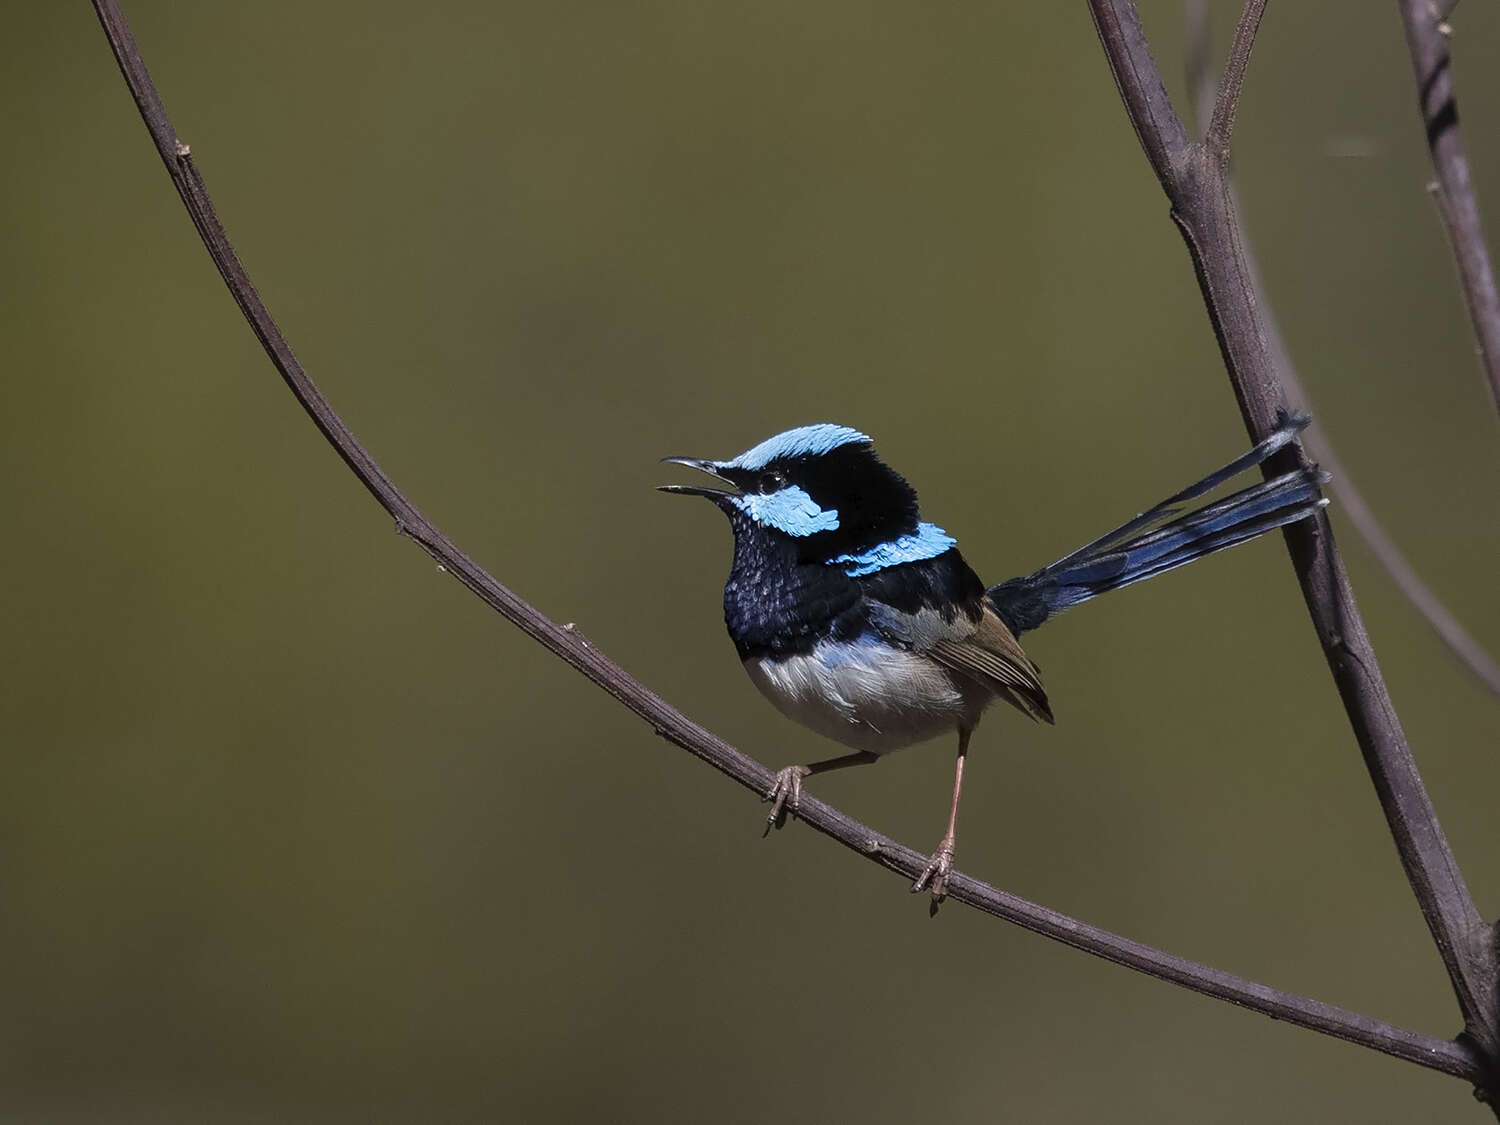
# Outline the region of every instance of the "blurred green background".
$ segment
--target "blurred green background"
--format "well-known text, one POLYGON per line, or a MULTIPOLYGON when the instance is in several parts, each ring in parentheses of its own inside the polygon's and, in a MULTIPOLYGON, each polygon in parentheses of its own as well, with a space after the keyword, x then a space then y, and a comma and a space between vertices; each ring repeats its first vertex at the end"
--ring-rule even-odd
MULTIPOLYGON (((0 568, 2 784, 0 788, 0 1118, 29 1121, 1442 1121, 1484 1119, 1464 1084, 1144 979, 954 906, 932 921, 899 881, 796 825, 763 843, 756 801, 676 749, 494 616, 402 540, 294 405, 225 293, 162 170, 85 2, 9 12, 1 249, 12 284, 0 312, 8 352, 0 424, 8 512, 0 568)), ((311 373, 406 492, 481 563, 714 729, 772 766, 828 752, 753 693, 722 630, 719 602, 730 537, 715 511, 657 495, 661 454, 729 455, 788 425, 832 419, 867 429, 991 582, 1036 568, 1243 448, 1245 441, 1182 245, 1126 121, 1083 5, 768 3, 200 5, 134 0, 125 6, 181 136, 191 145, 239 250, 311 373)), ((966 870, 1074 915, 1236 972, 1438 1034, 1457 1031, 1456 1007, 1398 863, 1279 542, 1268 540, 1077 611, 1029 639, 1060 717, 1054 730, 997 712, 976 737, 958 859, 966 870)), ((1500 440, 1432 203, 1410 68, 1394 4, 1273 4, 1249 73, 1235 149, 1245 207, 1279 315, 1325 428, 1420 571, 1480 638, 1500 649, 1500 440)), ((1500 912, 1498 706, 1448 658, 1333 508, 1355 585, 1430 791, 1485 916, 1500 912)), ((941 830, 952 748, 936 744, 814 786, 850 813, 924 850, 941 830)), ((1500 10, 1470 3, 1457 12, 1456 74, 1483 205, 1500 233, 1500 10)), ((1181 8, 1144 5, 1155 54, 1181 98, 1181 8)), ((1213 6, 1220 49, 1237 4, 1213 6)))

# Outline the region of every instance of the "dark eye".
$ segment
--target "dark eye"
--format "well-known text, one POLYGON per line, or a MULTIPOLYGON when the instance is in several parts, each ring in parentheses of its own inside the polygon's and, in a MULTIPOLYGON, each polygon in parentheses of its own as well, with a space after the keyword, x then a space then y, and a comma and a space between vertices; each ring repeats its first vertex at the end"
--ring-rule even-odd
POLYGON ((758 481, 758 491, 762 494, 767 494, 778 490, 786 485, 787 479, 781 471, 771 470, 761 475, 758 481))

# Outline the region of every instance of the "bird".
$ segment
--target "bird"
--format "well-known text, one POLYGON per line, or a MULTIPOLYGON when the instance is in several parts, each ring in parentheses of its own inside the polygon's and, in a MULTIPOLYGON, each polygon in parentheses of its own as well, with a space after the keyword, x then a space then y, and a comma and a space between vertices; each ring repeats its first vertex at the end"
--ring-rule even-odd
POLYGON ((704 497, 729 518, 735 544, 722 602, 727 630, 753 685, 785 716, 848 748, 851 753, 779 769, 763 798, 771 804, 765 835, 799 809, 804 779, 812 775, 873 762, 890 752, 945 735, 957 735, 957 755, 946 831, 910 889, 930 892, 933 912, 947 895, 955 858, 957 817, 970 738, 987 708, 999 699, 1039 722, 1054 723, 1053 711, 1037 664, 1028 657, 1018 639, 1067 609, 1311 516, 1328 503, 1319 490, 1331 478, 1314 465, 1304 465, 1185 512, 1181 507, 1261 463, 1292 442, 1311 420, 1307 414, 1283 412, 1274 431, 1251 450, 1138 515, 1034 573, 987 587, 965 560, 954 537, 921 517, 916 490, 878 456, 872 438, 851 426, 823 423, 788 428, 726 461, 676 456, 662 460, 703 472, 728 488, 680 484, 659 485, 663 492, 704 497))

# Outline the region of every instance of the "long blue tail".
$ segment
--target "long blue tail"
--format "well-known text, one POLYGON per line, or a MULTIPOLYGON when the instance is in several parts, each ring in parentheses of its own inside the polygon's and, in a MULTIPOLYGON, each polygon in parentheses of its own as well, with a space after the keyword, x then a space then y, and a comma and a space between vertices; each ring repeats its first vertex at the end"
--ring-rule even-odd
POLYGON ((1305 414, 1293 414, 1270 436, 1242 456, 1110 532, 1027 577, 1011 579, 986 591, 993 606, 1015 635, 1034 629, 1052 616, 1103 593, 1139 582, 1311 515, 1328 503, 1318 491, 1331 478, 1316 467, 1294 471, 1245 489, 1215 503, 1181 514, 1175 506, 1203 495, 1238 474, 1261 463, 1291 441, 1312 420, 1305 414))

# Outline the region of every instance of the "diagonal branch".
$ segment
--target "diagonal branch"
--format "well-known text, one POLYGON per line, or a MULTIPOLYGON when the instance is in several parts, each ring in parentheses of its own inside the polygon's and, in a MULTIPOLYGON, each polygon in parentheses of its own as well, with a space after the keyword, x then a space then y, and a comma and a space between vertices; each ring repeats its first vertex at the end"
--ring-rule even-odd
MULTIPOLYGON (((1468 1034, 1493 1069, 1483 1084, 1500 1090, 1500 1014, 1497 1010, 1496 961, 1492 931, 1478 914, 1416 766, 1366 632, 1326 515, 1283 529, 1309 613, 1364 758, 1404 868, 1454 988, 1468 1034)), ((1173 218, 1184 237, 1247 430, 1256 441, 1270 433, 1288 403, 1264 335, 1238 227, 1225 159, 1188 140, 1152 59, 1132 0, 1089 0, 1101 43, 1145 153, 1171 204, 1173 218)), ((1213 117, 1231 121, 1240 79, 1222 81, 1213 117)), ((1260 2, 1247 0, 1234 41, 1241 45, 1259 19, 1260 2)), ((1267 473, 1281 472, 1306 459, 1298 444, 1263 466, 1267 473)))
POLYGON ((1230 140, 1236 112, 1243 85, 1244 76, 1267 0, 1247 0, 1241 17, 1237 24, 1228 60, 1221 76, 1211 117, 1205 133, 1204 144, 1208 151, 1221 162, 1227 164, 1230 152, 1230 140))
POLYGON ((1400 7, 1415 74, 1424 126, 1436 177, 1432 188, 1452 251, 1492 398, 1500 410, 1500 296, 1486 242, 1456 108, 1446 18, 1456 3, 1437 4, 1432 0, 1400 0, 1400 7))
POLYGON ((1192 146, 1183 123, 1171 101, 1150 51, 1138 13, 1133 3, 1100 3, 1090 0, 1090 8, 1118 90, 1132 125, 1152 167, 1170 198, 1179 175, 1176 163, 1188 157, 1192 146))
MULTIPOLYGON (((754 792, 764 793, 772 781, 771 771, 683 715, 605 656, 572 626, 551 621, 468 558, 403 495, 351 433, 301 367, 234 252, 186 145, 177 138, 116 0, 92 0, 111 47, 167 169, 217 267, 271 359, 295 396, 358 478, 407 535, 484 602, 652 726, 655 732, 754 792)), ((949 887, 949 898, 1080 950, 1199 993, 1474 1082, 1484 1063, 1469 1043, 1431 1036, 1229 974, 1099 929, 957 873, 949 887)), ((812 796, 804 796, 797 815, 811 827, 910 881, 925 866, 926 857, 883 836, 812 796)))
MULTIPOLYGON (((1465 668, 1492 694, 1500 699, 1500 666, 1421 577, 1376 516, 1327 437, 1322 425, 1303 432, 1302 440, 1310 456, 1333 477, 1328 487, 1338 499, 1340 510, 1400 592, 1465 668)), ((1250 287, 1262 319, 1262 329, 1275 366, 1293 406, 1315 414, 1291 358, 1266 295, 1257 260, 1240 219, 1236 236, 1244 256, 1250 287)), ((1185 12, 1186 38, 1186 78, 1198 125, 1203 128, 1212 111, 1215 96, 1206 0, 1188 0, 1185 12)), ((1242 212, 1231 180, 1231 203, 1237 217, 1242 212)))

